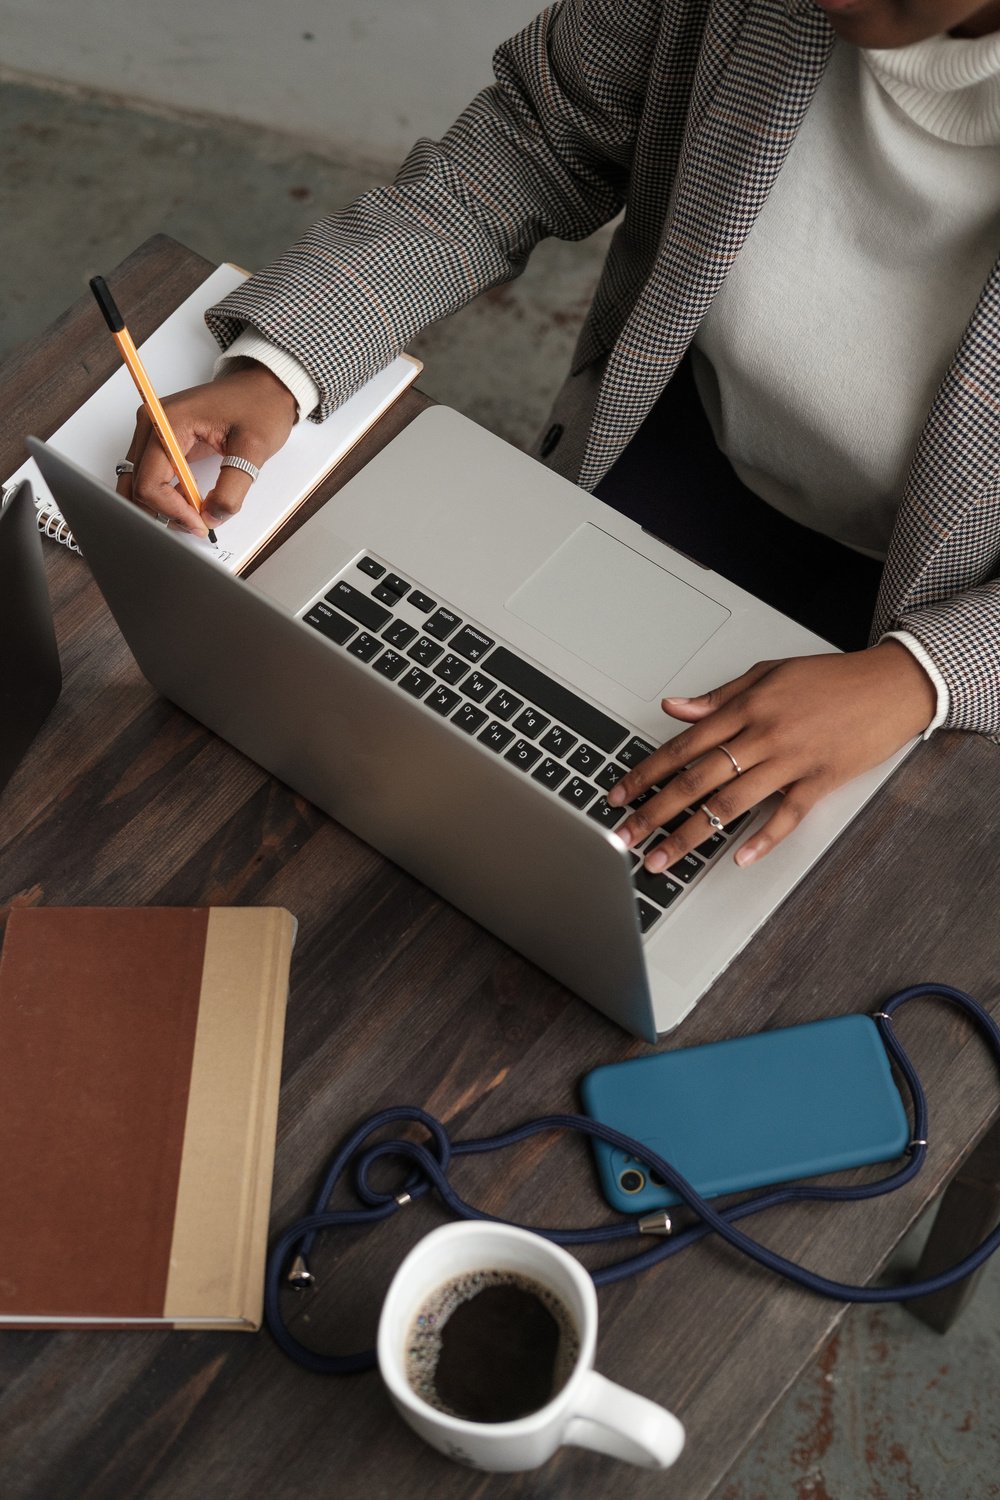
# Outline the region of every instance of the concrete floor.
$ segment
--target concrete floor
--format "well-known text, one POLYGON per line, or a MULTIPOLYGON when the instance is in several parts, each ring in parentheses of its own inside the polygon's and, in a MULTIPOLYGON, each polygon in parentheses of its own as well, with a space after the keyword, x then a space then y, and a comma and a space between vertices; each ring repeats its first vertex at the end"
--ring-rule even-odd
MULTIPOLYGON (((0 260, 4 273, 0 355, 39 332, 82 292, 87 275, 109 270, 148 234, 164 230, 214 260, 230 259, 251 269, 264 263, 326 209, 341 205, 378 179, 367 172, 303 150, 282 137, 211 123, 163 119, 10 81, 0 85, 0 260)), ((720 1492, 720 1500, 983 1500, 1000 1496, 1000 1257, 985 1273, 974 1303, 947 1338, 941 1338, 895 1307, 851 1312, 814 1366, 792 1390, 720 1492)), ((413 349, 425 361, 422 388, 516 443, 525 443, 542 420, 565 366, 603 254, 604 238, 581 245, 545 244, 520 282, 483 299, 422 336, 413 349)), ((916 1247, 908 1245, 902 1259, 912 1261, 916 1247)))

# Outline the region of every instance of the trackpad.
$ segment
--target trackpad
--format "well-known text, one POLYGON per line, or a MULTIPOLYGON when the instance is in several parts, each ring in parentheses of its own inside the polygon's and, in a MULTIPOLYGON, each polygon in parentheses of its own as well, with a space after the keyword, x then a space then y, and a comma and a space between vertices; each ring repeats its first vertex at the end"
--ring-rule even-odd
POLYGON ((730 616, 728 609, 592 524, 581 525, 505 603, 510 611, 642 699, 653 699, 730 616))

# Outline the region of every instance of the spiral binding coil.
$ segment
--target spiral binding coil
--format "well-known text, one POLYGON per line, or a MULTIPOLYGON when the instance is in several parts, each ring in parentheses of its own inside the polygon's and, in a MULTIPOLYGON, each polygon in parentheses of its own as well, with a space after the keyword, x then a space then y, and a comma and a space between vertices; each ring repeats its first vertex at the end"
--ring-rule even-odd
POLYGON ((82 556, 81 550, 72 533, 67 523, 60 513, 46 510, 38 506, 37 522, 38 528, 44 536, 51 539, 82 556))
MULTIPOLYGON (((82 556, 82 552, 62 514, 48 501, 31 492, 36 511, 37 526, 42 535, 55 541, 82 556)), ((0 509, 7 503, 19 486, 20 481, 16 477, 3 485, 0 495, 0 509)))

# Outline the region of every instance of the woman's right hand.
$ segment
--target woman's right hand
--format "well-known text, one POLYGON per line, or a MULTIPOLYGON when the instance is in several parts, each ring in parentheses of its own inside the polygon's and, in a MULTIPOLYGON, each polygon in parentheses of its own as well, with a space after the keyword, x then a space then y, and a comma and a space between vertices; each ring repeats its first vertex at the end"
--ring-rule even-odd
MULTIPOLYGON (((162 401, 179 444, 189 461, 212 454, 243 456, 259 468, 285 443, 297 417, 297 405, 289 389, 265 366, 250 359, 233 359, 213 382, 171 395, 162 401)), ((140 407, 127 457, 135 471, 119 477, 117 492, 182 529, 202 537, 240 510, 253 481, 248 474, 230 466, 222 467, 215 485, 203 498, 204 506, 200 516, 177 487, 176 476, 144 410, 140 407)))

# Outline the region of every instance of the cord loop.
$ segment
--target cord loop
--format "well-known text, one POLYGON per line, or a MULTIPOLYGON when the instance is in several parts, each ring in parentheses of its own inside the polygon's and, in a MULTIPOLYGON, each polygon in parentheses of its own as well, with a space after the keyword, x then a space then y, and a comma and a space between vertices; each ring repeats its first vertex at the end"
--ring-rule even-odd
POLYGON ((904 1185, 917 1175, 926 1155, 928 1126, 926 1098, 916 1072, 896 1033, 892 1018, 901 1005, 930 995, 957 1005, 975 1020, 1000 1064, 1000 1028, 984 1008, 964 992, 946 985, 922 984, 896 993, 874 1016, 883 1041, 910 1094, 913 1111, 913 1133, 905 1164, 877 1182, 844 1187, 804 1184, 774 1188, 719 1211, 670 1165, 646 1145, 587 1117, 570 1114, 546 1115, 494 1136, 453 1142, 443 1124, 418 1106, 400 1106, 378 1111, 351 1133, 330 1162, 311 1214, 294 1223, 274 1241, 268 1259, 265 1284, 265 1315, 270 1332, 284 1352, 305 1367, 321 1373, 354 1373, 376 1365, 374 1349, 346 1355, 320 1353, 302 1344, 287 1327, 280 1304, 284 1270, 291 1265, 283 1284, 304 1287, 315 1284, 307 1259, 318 1234, 343 1226, 379 1223, 432 1190, 455 1217, 508 1223, 463 1200, 449 1181, 452 1158, 504 1149, 545 1131, 570 1131, 619 1147, 657 1174, 696 1214, 699 1222, 667 1239, 661 1227, 650 1246, 650 1229, 639 1218, 574 1229, 519 1225, 563 1246, 643 1238, 644 1248, 590 1274, 598 1288, 649 1269, 713 1232, 762 1266, 817 1294, 844 1301, 875 1303, 918 1299, 940 1290, 976 1270, 1000 1245, 1000 1225, 956 1266, 923 1281, 888 1287, 866 1287, 840 1283, 793 1263, 735 1228, 739 1220, 783 1203, 813 1201, 858 1201, 879 1197, 904 1185), (410 1169, 402 1188, 387 1192, 375 1188, 368 1178, 375 1164, 388 1158, 403 1162, 410 1169), (353 1184, 362 1208, 331 1211, 327 1207, 340 1177, 353 1165, 353 1184), (372 1135, 390 1125, 421 1125, 431 1138, 427 1144, 404 1138, 367 1143, 372 1135))

